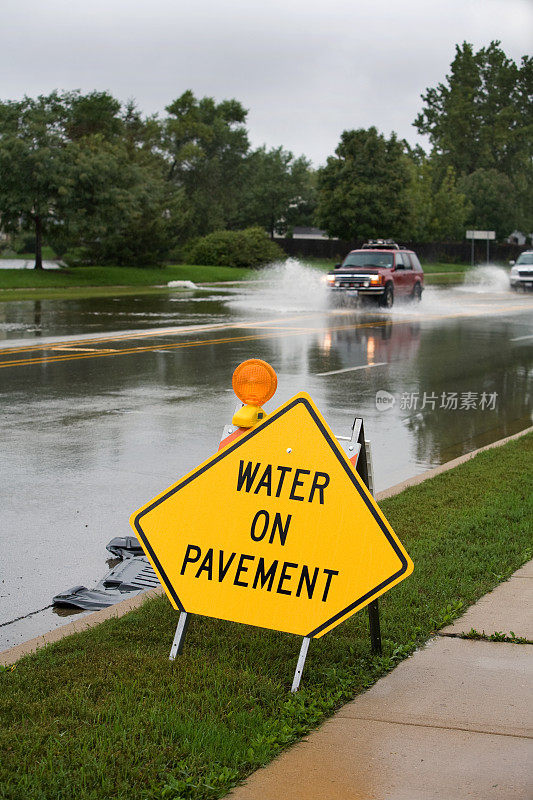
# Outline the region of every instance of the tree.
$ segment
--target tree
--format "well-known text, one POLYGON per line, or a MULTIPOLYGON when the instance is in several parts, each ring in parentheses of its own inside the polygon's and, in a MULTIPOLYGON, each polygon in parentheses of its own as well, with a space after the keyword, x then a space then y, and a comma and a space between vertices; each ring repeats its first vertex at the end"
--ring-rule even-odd
POLYGON ((432 194, 429 208, 432 212, 428 228, 428 239, 439 241, 456 241, 464 238, 467 219, 469 212, 469 203, 468 199, 458 186, 454 167, 448 167, 443 179, 438 187, 432 194))
POLYGON ((493 41, 490 45, 475 52, 473 46, 466 42, 456 46, 456 53, 445 81, 434 88, 428 88, 422 96, 424 107, 413 123, 420 133, 428 135, 432 146, 432 158, 443 179, 449 166, 453 168, 460 179, 480 170, 494 170, 506 176, 514 184, 515 214, 509 230, 503 230, 503 235, 519 225, 533 226, 531 207, 531 187, 533 179, 533 59, 524 55, 519 66, 505 55, 498 41, 493 41))
POLYGON ((36 244, 35 269, 42 269, 42 237, 48 223, 57 217, 57 207, 68 181, 68 174, 65 153, 67 142, 65 128, 69 113, 67 97, 54 92, 48 96, 41 96, 34 100, 26 97, 21 101, 10 101, 0 104, 0 219, 5 230, 34 229, 36 244))
POLYGON ((180 236, 184 239, 206 234, 214 230, 235 226, 242 187, 244 159, 249 149, 248 135, 244 126, 247 112, 237 100, 225 100, 218 104, 209 96, 199 100, 188 90, 167 107, 168 116, 163 125, 164 144, 168 161, 168 178, 178 191, 183 208, 180 236))
POLYGON ((131 102, 122 113, 121 104, 107 93, 93 92, 87 95, 54 92, 48 96, 0 103, 0 216, 3 227, 9 230, 34 230, 36 242, 35 268, 42 269, 42 239, 44 234, 60 253, 77 246, 95 263, 153 263, 161 260, 163 249, 168 249, 171 213, 175 204, 164 181, 165 162, 160 149, 161 131, 159 123, 152 118, 144 121, 131 102))
POLYGON ((469 175, 462 178, 459 186, 470 202, 471 206, 467 221, 469 228, 481 230, 495 230, 497 240, 507 236, 514 230, 516 219, 516 193, 514 185, 506 175, 494 169, 479 169, 469 175))
POLYGON ((442 180, 433 160, 424 155, 411 163, 413 178, 410 191, 413 214, 412 238, 416 241, 456 241, 464 238, 470 206, 468 199, 460 188, 453 167, 448 167, 442 180))
POLYGON ((445 83, 429 89, 422 96, 425 106, 414 122, 420 134, 428 134, 435 153, 441 155, 445 164, 453 166, 459 174, 469 174, 479 168, 496 168, 508 175, 521 168, 528 151, 531 156, 530 128, 532 121, 531 105, 533 90, 532 83, 532 60, 524 56, 520 68, 501 51, 498 41, 494 41, 488 46, 475 53, 472 44, 456 45, 456 54, 445 83))
POLYGON ((101 135, 105 140, 117 139, 123 131, 123 122, 119 115, 121 110, 121 103, 106 92, 95 92, 84 95, 73 93, 64 96, 68 109, 68 117, 66 123, 66 134, 71 141, 79 140, 92 135, 101 135))
POLYGON ((71 199, 74 176, 72 169, 74 161, 72 151, 76 144, 92 138, 100 142, 117 138, 122 130, 122 121, 119 115, 120 103, 106 93, 94 92, 84 96, 77 92, 53 93, 47 96, 0 103, 0 215, 3 227, 8 230, 33 229, 35 233, 35 269, 42 269, 42 243, 44 234, 54 235, 55 231, 67 229, 70 209, 65 201, 71 199))
POLYGON ((268 150, 264 146, 249 154, 245 162, 243 174, 243 188, 240 198, 240 224, 244 226, 259 224, 267 230, 272 238, 275 232, 284 233, 291 226, 311 221, 313 209, 314 191, 310 169, 310 164, 305 157, 295 158, 293 154, 280 147, 268 150))
POLYGON ((68 150, 69 166, 69 179, 68 186, 62 197, 58 212, 61 221, 50 229, 51 242, 55 245, 61 242, 61 251, 76 245, 70 260, 99 264, 140 265, 161 263, 168 249, 171 236, 168 189, 157 162, 139 157, 132 158, 124 141, 109 142, 98 136, 90 136, 71 144, 68 150))
POLYGON ((402 238, 409 238, 413 223, 412 192, 412 173, 404 142, 399 141, 394 132, 388 140, 373 127, 367 130, 361 129, 343 132, 334 156, 328 157, 326 166, 318 171, 318 196, 317 221, 330 235, 346 239, 382 236, 402 238))

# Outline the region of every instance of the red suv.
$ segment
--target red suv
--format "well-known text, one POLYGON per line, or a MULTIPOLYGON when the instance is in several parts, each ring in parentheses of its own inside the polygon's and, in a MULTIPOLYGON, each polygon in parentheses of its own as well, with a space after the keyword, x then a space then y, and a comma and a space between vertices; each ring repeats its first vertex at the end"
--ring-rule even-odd
POLYGON ((424 285, 424 274, 418 258, 414 252, 401 247, 392 240, 371 240, 360 249, 351 251, 341 264, 336 265, 333 271, 327 273, 327 282, 331 292, 337 298, 343 297, 352 298, 375 298, 378 304, 387 308, 391 308, 396 297, 405 297, 420 302, 424 285))

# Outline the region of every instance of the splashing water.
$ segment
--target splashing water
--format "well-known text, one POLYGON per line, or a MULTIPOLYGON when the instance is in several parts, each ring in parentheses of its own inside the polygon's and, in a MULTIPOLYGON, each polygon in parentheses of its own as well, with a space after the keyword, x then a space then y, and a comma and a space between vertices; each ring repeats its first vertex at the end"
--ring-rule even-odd
POLYGON ((228 301, 228 306, 241 310, 248 309, 258 311, 276 311, 283 312, 296 311, 323 310, 327 308, 327 289, 324 273, 292 257, 283 262, 276 262, 260 270, 255 280, 248 282, 246 289, 246 293, 235 297, 228 301))
MULTIPOLYGON (((226 299, 226 305, 238 313, 255 312, 278 313, 314 311, 332 312, 324 273, 295 258, 289 258, 285 261, 274 263, 258 271, 256 278, 246 283, 246 287, 226 299)), ((495 295, 510 291, 508 274, 505 269, 490 265, 474 268, 466 274, 463 285, 454 287, 426 287, 420 304, 407 303, 398 297, 392 309, 381 308, 374 304, 369 306, 347 303, 345 308, 364 317, 378 314, 392 317, 417 316, 423 317, 429 314, 456 313, 459 307, 465 310, 476 307, 475 295, 495 295)))
POLYGON ((463 286, 457 287, 459 291, 466 291, 470 292, 487 294, 502 292, 509 292, 510 286, 508 273, 505 269, 491 265, 475 267, 468 271, 465 276, 463 286))
POLYGON ((397 299, 392 309, 379 309, 380 313, 388 313, 392 318, 417 315, 421 317, 431 314, 441 314, 452 313, 457 310, 458 299, 449 288, 426 286, 423 291, 421 303, 406 302, 401 298, 397 299))

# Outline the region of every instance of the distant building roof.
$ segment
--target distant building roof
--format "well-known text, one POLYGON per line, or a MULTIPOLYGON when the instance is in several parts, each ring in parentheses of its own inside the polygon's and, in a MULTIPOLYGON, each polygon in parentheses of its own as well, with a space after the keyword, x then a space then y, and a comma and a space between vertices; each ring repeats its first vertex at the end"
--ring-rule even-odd
POLYGON ((533 234, 529 234, 527 235, 520 231, 514 230, 507 239, 507 243, 522 245, 527 244, 527 240, 530 239, 533 241, 533 234))

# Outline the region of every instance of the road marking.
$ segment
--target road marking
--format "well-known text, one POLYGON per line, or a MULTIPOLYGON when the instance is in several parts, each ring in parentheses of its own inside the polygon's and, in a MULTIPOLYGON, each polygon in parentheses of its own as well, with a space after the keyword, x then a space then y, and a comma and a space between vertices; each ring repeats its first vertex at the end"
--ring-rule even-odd
MULTIPOLYGON (((147 347, 136 347, 113 350, 97 350, 93 352, 80 354, 68 354, 50 357, 46 356, 16 360, 7 360, 0 362, 0 369, 15 366, 24 366, 38 364, 47 364, 59 362, 109 356, 116 356, 146 352, 161 351, 235 342, 249 341, 273 338, 278 338, 282 336, 295 336, 324 331, 333 332, 342 330, 362 328, 382 327, 388 320, 368 323, 351 324, 326 328, 305 329, 299 328, 280 331, 274 330, 268 333, 258 334, 252 334, 248 336, 223 337, 212 339, 208 339, 165 344, 158 343, 147 347)), ((405 324, 413 319, 407 319, 398 324, 405 324)))
MULTIPOLYGON (((190 341, 166 344, 159 343, 144 347, 132 347, 114 350, 108 349, 97 349, 93 352, 74 354, 75 353, 51 357, 45 356, 16 360, 5 360, 0 362, 0 369, 15 366, 23 366, 35 364, 47 364, 64 361, 152 352, 157 349, 166 350, 274 338, 284 336, 295 336, 308 334, 312 332, 334 332, 342 330, 353 330, 364 328, 382 327, 391 324, 393 320, 388 316, 374 322, 364 322, 332 327, 308 328, 297 328, 279 331, 268 327, 269 333, 190 341)), ((433 314, 422 317, 417 314, 394 320, 395 325, 408 324, 415 322, 481 316, 470 312, 460 312, 449 314, 433 314)), ((96 343, 141 337, 146 338, 169 334, 169 330, 159 331, 144 332, 105 339, 92 340, 96 343)), ((7 356, 20 352, 49 350, 62 343, 56 342, 44 349, 42 345, 24 350, 2 350, 7 356)), ((229 324, 222 326, 226 328, 259 327, 258 321, 253 323, 229 324)), ((324 315, 318 313, 309 315, 299 315, 293 319, 311 318, 324 315)), ((515 309, 527 311, 521 306, 506 306, 501 309, 507 311, 515 309)), ((259 322, 273 322, 282 320, 265 320, 259 322)), ((73 340, 78 341, 88 342, 88 340, 73 340)), ((180 332, 184 329, 173 329, 180 332)))
POLYGON ((64 346, 53 346, 47 349, 54 351, 67 352, 89 352, 93 353, 98 352, 98 353, 105 352, 118 352, 114 349, 106 348, 95 348, 64 346))
MULTIPOLYGON (((34 345, 10 347, 0 342, 0 353, 10 354, 46 350, 56 347, 63 346, 68 347, 76 343, 93 344, 166 336, 194 332, 203 332, 217 330, 259 328, 263 326, 280 322, 284 323, 322 317, 326 314, 330 316, 345 316, 353 314, 353 309, 331 309, 326 312, 300 313, 291 317, 279 317, 270 319, 245 322, 217 323, 199 325, 179 326, 161 329, 157 328, 108 336, 104 335, 95 337, 81 335, 65 340, 60 339, 46 343, 42 341, 34 345)), ((409 319, 416 321, 451 318, 466 316, 477 316, 483 313, 480 306, 476 307, 481 310, 476 313, 476 309, 448 314, 430 314, 422 315, 418 313, 409 319)), ((521 305, 487 306, 495 311, 529 310, 521 303, 521 305)), ((382 321, 400 322, 398 319, 385 316, 382 321)))
POLYGON ((528 335, 517 337, 510 339, 510 341, 518 341, 533 338, 533 334, 530 334, 528 335))
MULTIPOLYGON (((103 335, 98 337, 78 336, 71 339, 48 342, 43 342, 33 345, 14 347, 0 345, 0 353, 10 354, 46 350, 61 346, 69 347, 75 343, 92 344, 167 336, 186 333, 233 329, 258 328, 271 323, 288 322, 304 319, 312 319, 323 315, 318 313, 302 314, 291 317, 279 317, 271 319, 246 322, 219 323, 199 325, 181 326, 159 329, 157 328, 108 336, 103 335)), ((344 310, 339 310, 334 314, 345 315, 344 310)))
MULTIPOLYGON (((326 314, 333 317, 346 316, 353 314, 353 309, 331 309, 327 311, 319 311, 311 313, 302 313, 289 317, 282 317, 244 322, 216 323, 200 325, 178 326, 160 329, 154 329, 95 337, 81 335, 65 340, 60 339, 46 343, 42 341, 34 345, 11 347, 0 344, 0 354, 9 354, 48 350, 54 347, 63 346, 67 347, 76 343, 93 344, 160 337, 196 332, 235 329, 258 328, 262 326, 278 323, 284 323, 322 317, 326 314)), ((478 306, 479 311, 473 310, 446 314, 418 314, 409 316, 410 321, 420 321, 461 317, 479 316, 485 312, 478 306)), ((530 310, 523 304, 496 306, 489 307, 494 311, 530 310)), ((381 324, 388 322, 397 322, 401 321, 388 315, 382 318, 381 324)))
POLYGON ((375 362, 377 363, 372 363, 351 367, 315 374, 317 376, 327 376, 359 370, 385 365, 389 362, 375 362))

